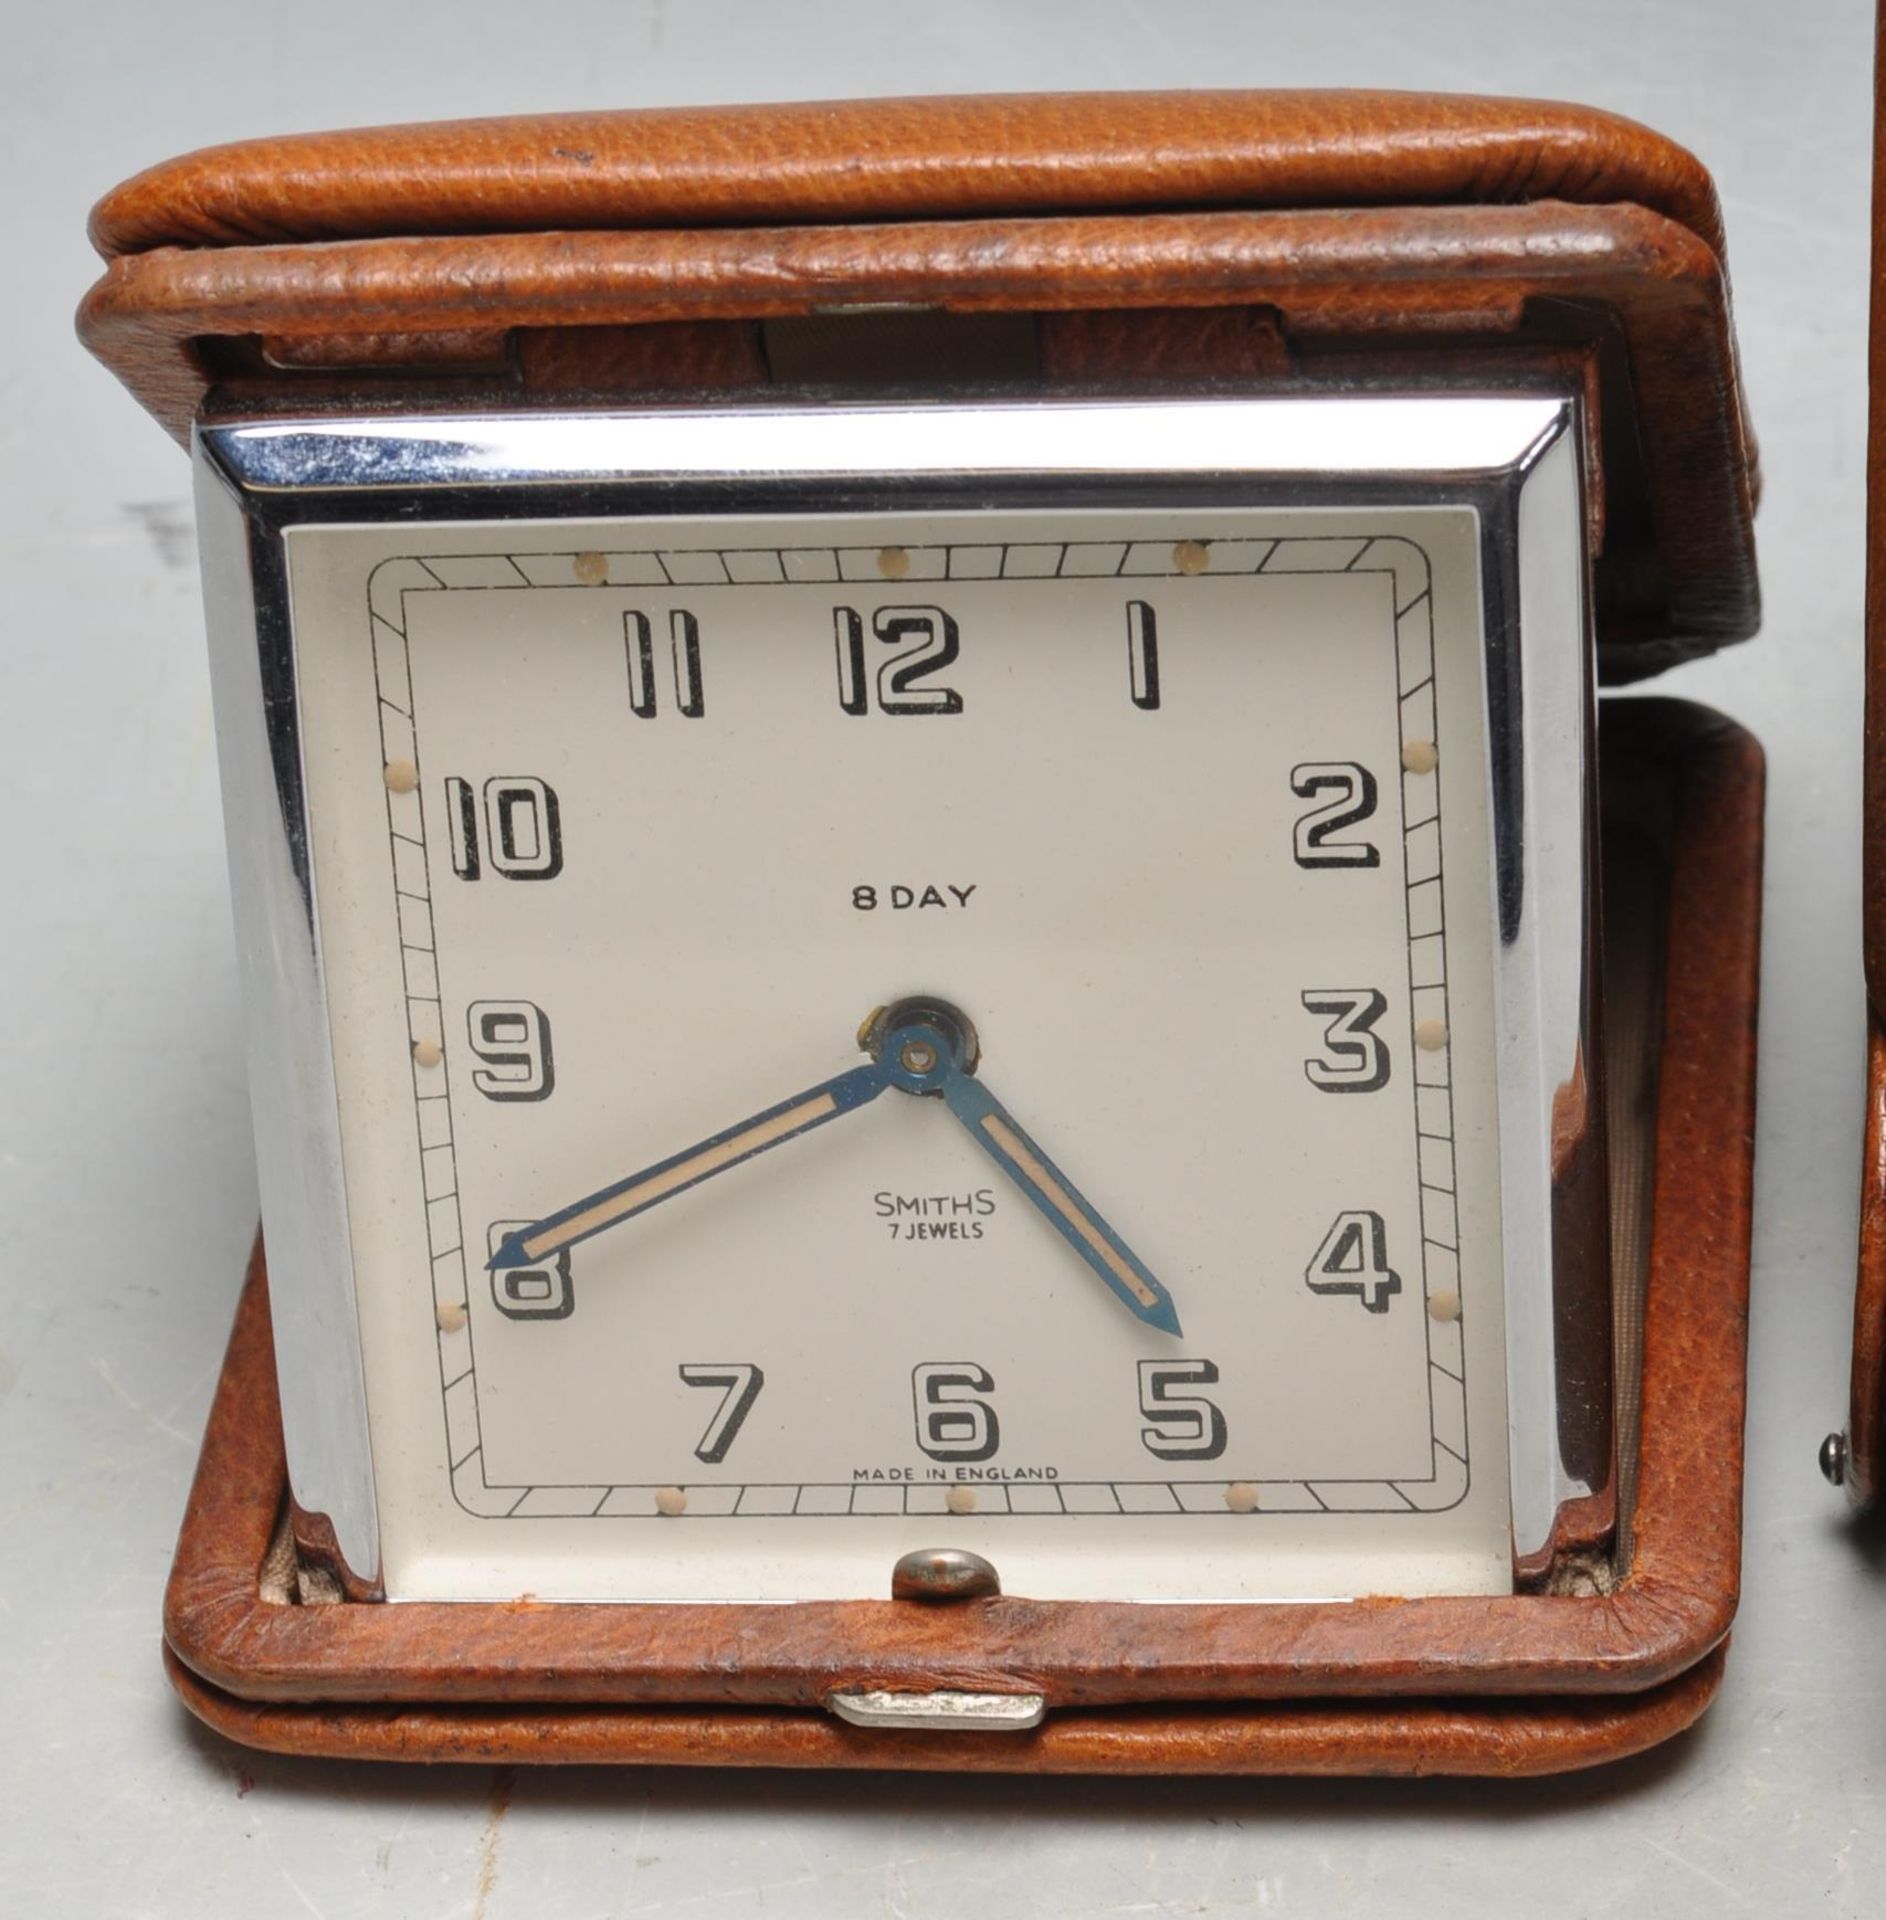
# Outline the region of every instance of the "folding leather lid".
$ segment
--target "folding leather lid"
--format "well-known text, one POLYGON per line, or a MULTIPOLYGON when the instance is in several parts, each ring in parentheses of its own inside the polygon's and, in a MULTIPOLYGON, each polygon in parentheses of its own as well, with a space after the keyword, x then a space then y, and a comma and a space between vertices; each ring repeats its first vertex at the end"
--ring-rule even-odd
POLYGON ((92 215, 92 241, 107 258, 167 246, 206 247, 383 236, 791 222, 839 222, 1183 208, 1632 202, 1683 224, 1723 258, 1720 214, 1710 175, 1689 152, 1632 121, 1593 110, 1538 102, 1393 92, 1203 91, 962 97, 532 116, 291 136, 208 148, 147 170, 107 195, 92 215))
POLYGON ((296 136, 205 150, 149 170, 104 198, 91 225, 108 267, 79 313, 85 342, 180 440, 203 406, 539 404, 556 396, 537 374, 546 340, 581 370, 557 390, 606 405, 654 385, 767 388, 760 323, 862 306, 1036 314, 1044 383, 1112 387, 1204 380, 1271 387, 1372 381, 1571 382, 1591 398, 1590 504, 1601 672, 1631 680, 1753 633, 1760 617, 1752 535, 1756 453, 1742 410, 1718 202, 1694 156, 1632 122, 1586 109, 1531 102, 1393 93, 1201 92, 952 98, 544 116, 296 136))

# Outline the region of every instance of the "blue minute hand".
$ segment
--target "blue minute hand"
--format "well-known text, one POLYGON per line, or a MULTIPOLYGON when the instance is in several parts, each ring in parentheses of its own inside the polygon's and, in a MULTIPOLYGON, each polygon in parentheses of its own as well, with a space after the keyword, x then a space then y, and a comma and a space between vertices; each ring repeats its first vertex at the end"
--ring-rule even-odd
POLYGON ((894 1082, 886 1068, 874 1061, 797 1095, 656 1164, 635 1173, 505 1237, 487 1266, 494 1271, 533 1265, 726 1170, 869 1103, 894 1082))
POLYGON ((1177 1337, 1181 1329, 1176 1307, 1168 1291, 1112 1229, 1093 1206, 976 1076, 977 1046, 973 1029, 962 1015, 945 1003, 908 1001, 875 1016, 864 1032, 866 1044, 902 1091, 939 1095, 971 1136, 1130 1311, 1144 1321, 1177 1337))
POLYGON ((944 1083, 944 1102, 970 1134, 1129 1309, 1141 1319, 1177 1337, 1182 1331, 1172 1296, 983 1084, 966 1074, 954 1074, 944 1083))

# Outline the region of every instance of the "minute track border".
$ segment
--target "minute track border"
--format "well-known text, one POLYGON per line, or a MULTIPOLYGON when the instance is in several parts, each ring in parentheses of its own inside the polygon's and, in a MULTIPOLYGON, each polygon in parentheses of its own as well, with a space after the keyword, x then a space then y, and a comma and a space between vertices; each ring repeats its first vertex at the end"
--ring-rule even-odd
MULTIPOLYGON (((654 1505, 658 1483, 493 1485, 486 1478, 451 1112, 451 1063, 438 978, 419 738, 408 652, 407 595, 416 592, 596 591, 574 577, 576 550, 404 556, 380 561, 368 577, 367 598, 383 763, 408 758, 422 776, 414 792, 385 795, 410 1041, 437 1043, 444 1057, 436 1068, 410 1067, 426 1218, 449 1479, 457 1506, 478 1519, 876 1518, 943 1514, 949 1483, 690 1483, 687 1512, 662 1516, 654 1505), (806 1501, 807 1495, 844 1495, 843 1502, 806 1501)), ((1426 1479, 1256 1479, 1259 1515, 1441 1513, 1466 1499, 1471 1477, 1462 1317, 1437 1322, 1429 1306, 1437 1285, 1460 1298, 1439 778, 1398 770, 1408 977, 1408 1056, 1422 1223, 1422 1307, 1430 1417, 1430 1474, 1426 1479), (1416 1024, 1437 1017, 1449 1037, 1434 1053, 1415 1046, 1416 1024)), ((1399 742, 1439 741, 1435 703, 1431 560, 1419 543, 1400 535, 1233 536, 1206 544, 1246 562, 1197 572, 1172 563, 1173 541, 956 542, 909 546, 898 586, 939 580, 1187 579, 1267 574, 1382 574, 1390 583, 1396 649, 1399 742)), ((887 583, 877 565, 881 545, 584 548, 607 563, 606 585, 698 588, 887 583)), ((1214 1479, 1008 1483, 977 1481, 977 1517, 1224 1514, 1225 1476, 1214 1479), (1053 1504, 1011 1500, 1014 1492, 1053 1495, 1053 1504)))

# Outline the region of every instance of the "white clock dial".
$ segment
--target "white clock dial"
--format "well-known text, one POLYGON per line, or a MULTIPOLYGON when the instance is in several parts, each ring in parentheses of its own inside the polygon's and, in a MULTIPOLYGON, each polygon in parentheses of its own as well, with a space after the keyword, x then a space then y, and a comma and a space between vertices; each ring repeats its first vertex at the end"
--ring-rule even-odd
POLYGON ((1501 1590, 1511 1585, 1488 784, 1478 522, 1471 509, 1006 511, 293 528, 287 536, 311 842, 387 1588, 393 1596, 780 1599, 881 1594, 899 1552, 944 1543, 985 1552, 1018 1594, 1135 1599, 1501 1590), (860 1024, 913 996, 961 1013, 927 1079, 899 1048, 860 1051, 860 1024))

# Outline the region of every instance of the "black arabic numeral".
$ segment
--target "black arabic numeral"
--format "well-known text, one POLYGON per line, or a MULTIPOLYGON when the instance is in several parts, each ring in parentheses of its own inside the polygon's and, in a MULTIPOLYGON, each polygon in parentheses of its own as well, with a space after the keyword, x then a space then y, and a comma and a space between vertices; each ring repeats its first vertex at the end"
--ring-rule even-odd
POLYGON ((707 1465, 721 1464, 736 1439, 764 1385, 764 1374, 757 1365, 746 1363, 683 1363, 677 1368, 680 1379, 689 1386, 721 1390, 722 1398, 694 1451, 695 1457, 707 1465))
POLYGON ((486 868, 506 879, 524 881, 552 879, 563 870, 560 808, 555 790, 536 776, 498 776, 485 781, 481 808, 470 782, 455 776, 445 780, 448 834, 453 869, 463 880, 478 881, 486 868))
MULTIPOLYGON (((669 651, 676 709, 685 718, 701 718, 704 713, 704 689, 698 619, 691 611, 677 607, 669 613, 669 651)), ((653 625, 647 613, 633 609, 623 612, 624 633, 631 711, 640 719, 655 719, 660 706, 653 625)))
POLYGON ((1159 649, 1156 614, 1149 603, 1138 599, 1127 602, 1127 619, 1130 697, 1134 706, 1142 710, 1157 710, 1161 703, 1159 649))
POLYGON ((1220 1458, 1227 1446, 1227 1425, 1222 1411, 1208 1397, 1173 1392, 1173 1388, 1216 1384, 1220 1377, 1218 1366, 1208 1359, 1169 1362, 1142 1360, 1138 1364, 1140 1414, 1148 1423, 1141 1431, 1142 1443, 1154 1457, 1169 1460, 1210 1460, 1220 1458))
POLYGON ((1328 1057, 1305 1059, 1304 1071, 1311 1084, 1322 1091, 1337 1094, 1373 1092, 1389 1084, 1391 1057, 1387 1043, 1374 1029, 1388 1007, 1386 997, 1376 989, 1313 989, 1302 992, 1301 1001, 1307 1011, 1327 1021, 1323 1036, 1328 1057))
POLYGON ((999 1421, 994 1407, 976 1396, 991 1392, 995 1383, 988 1370, 975 1363, 920 1363, 913 1371, 913 1397, 917 1444, 929 1457, 941 1461, 975 1462, 988 1460, 996 1453, 1000 1439, 999 1421))
POLYGON ((548 1099, 555 1082, 550 1019, 543 1010, 527 1000, 473 1001, 466 1011, 471 1050, 483 1064, 471 1072, 472 1085, 481 1095, 495 1102, 536 1102, 548 1099))
POLYGON ((1401 1290, 1401 1278, 1388 1264, 1385 1227, 1381 1214, 1365 1210, 1340 1212, 1304 1272, 1309 1289, 1320 1294, 1356 1295, 1367 1312, 1386 1313, 1392 1297, 1401 1290))
MULTIPOLYGON (((491 1271, 490 1275, 493 1303, 499 1313, 513 1321, 553 1321, 568 1318, 574 1311, 574 1298, 570 1254, 567 1248, 539 1265, 491 1271)), ((525 1221, 493 1222, 488 1230, 488 1251, 494 1255, 506 1237, 533 1224, 525 1221)))
MULTIPOLYGON (((870 630, 877 640, 902 649, 880 665, 875 678, 876 709, 891 716, 956 715, 965 710, 962 695, 952 688, 930 684, 930 677, 956 661, 961 647, 956 623, 944 609, 932 606, 885 606, 870 614, 870 630)), ((871 711, 873 688, 866 661, 864 617, 854 608, 839 605, 834 611, 839 703, 845 713, 861 717, 871 711)))
POLYGON ((1295 862, 1305 868, 1374 868, 1380 865, 1380 853, 1373 843, 1362 840, 1342 840, 1335 837, 1343 830, 1375 815, 1378 793, 1376 778, 1368 769, 1356 763, 1304 763, 1291 769, 1290 788, 1299 799, 1315 799, 1325 794, 1332 796, 1300 817, 1294 831, 1295 862))

